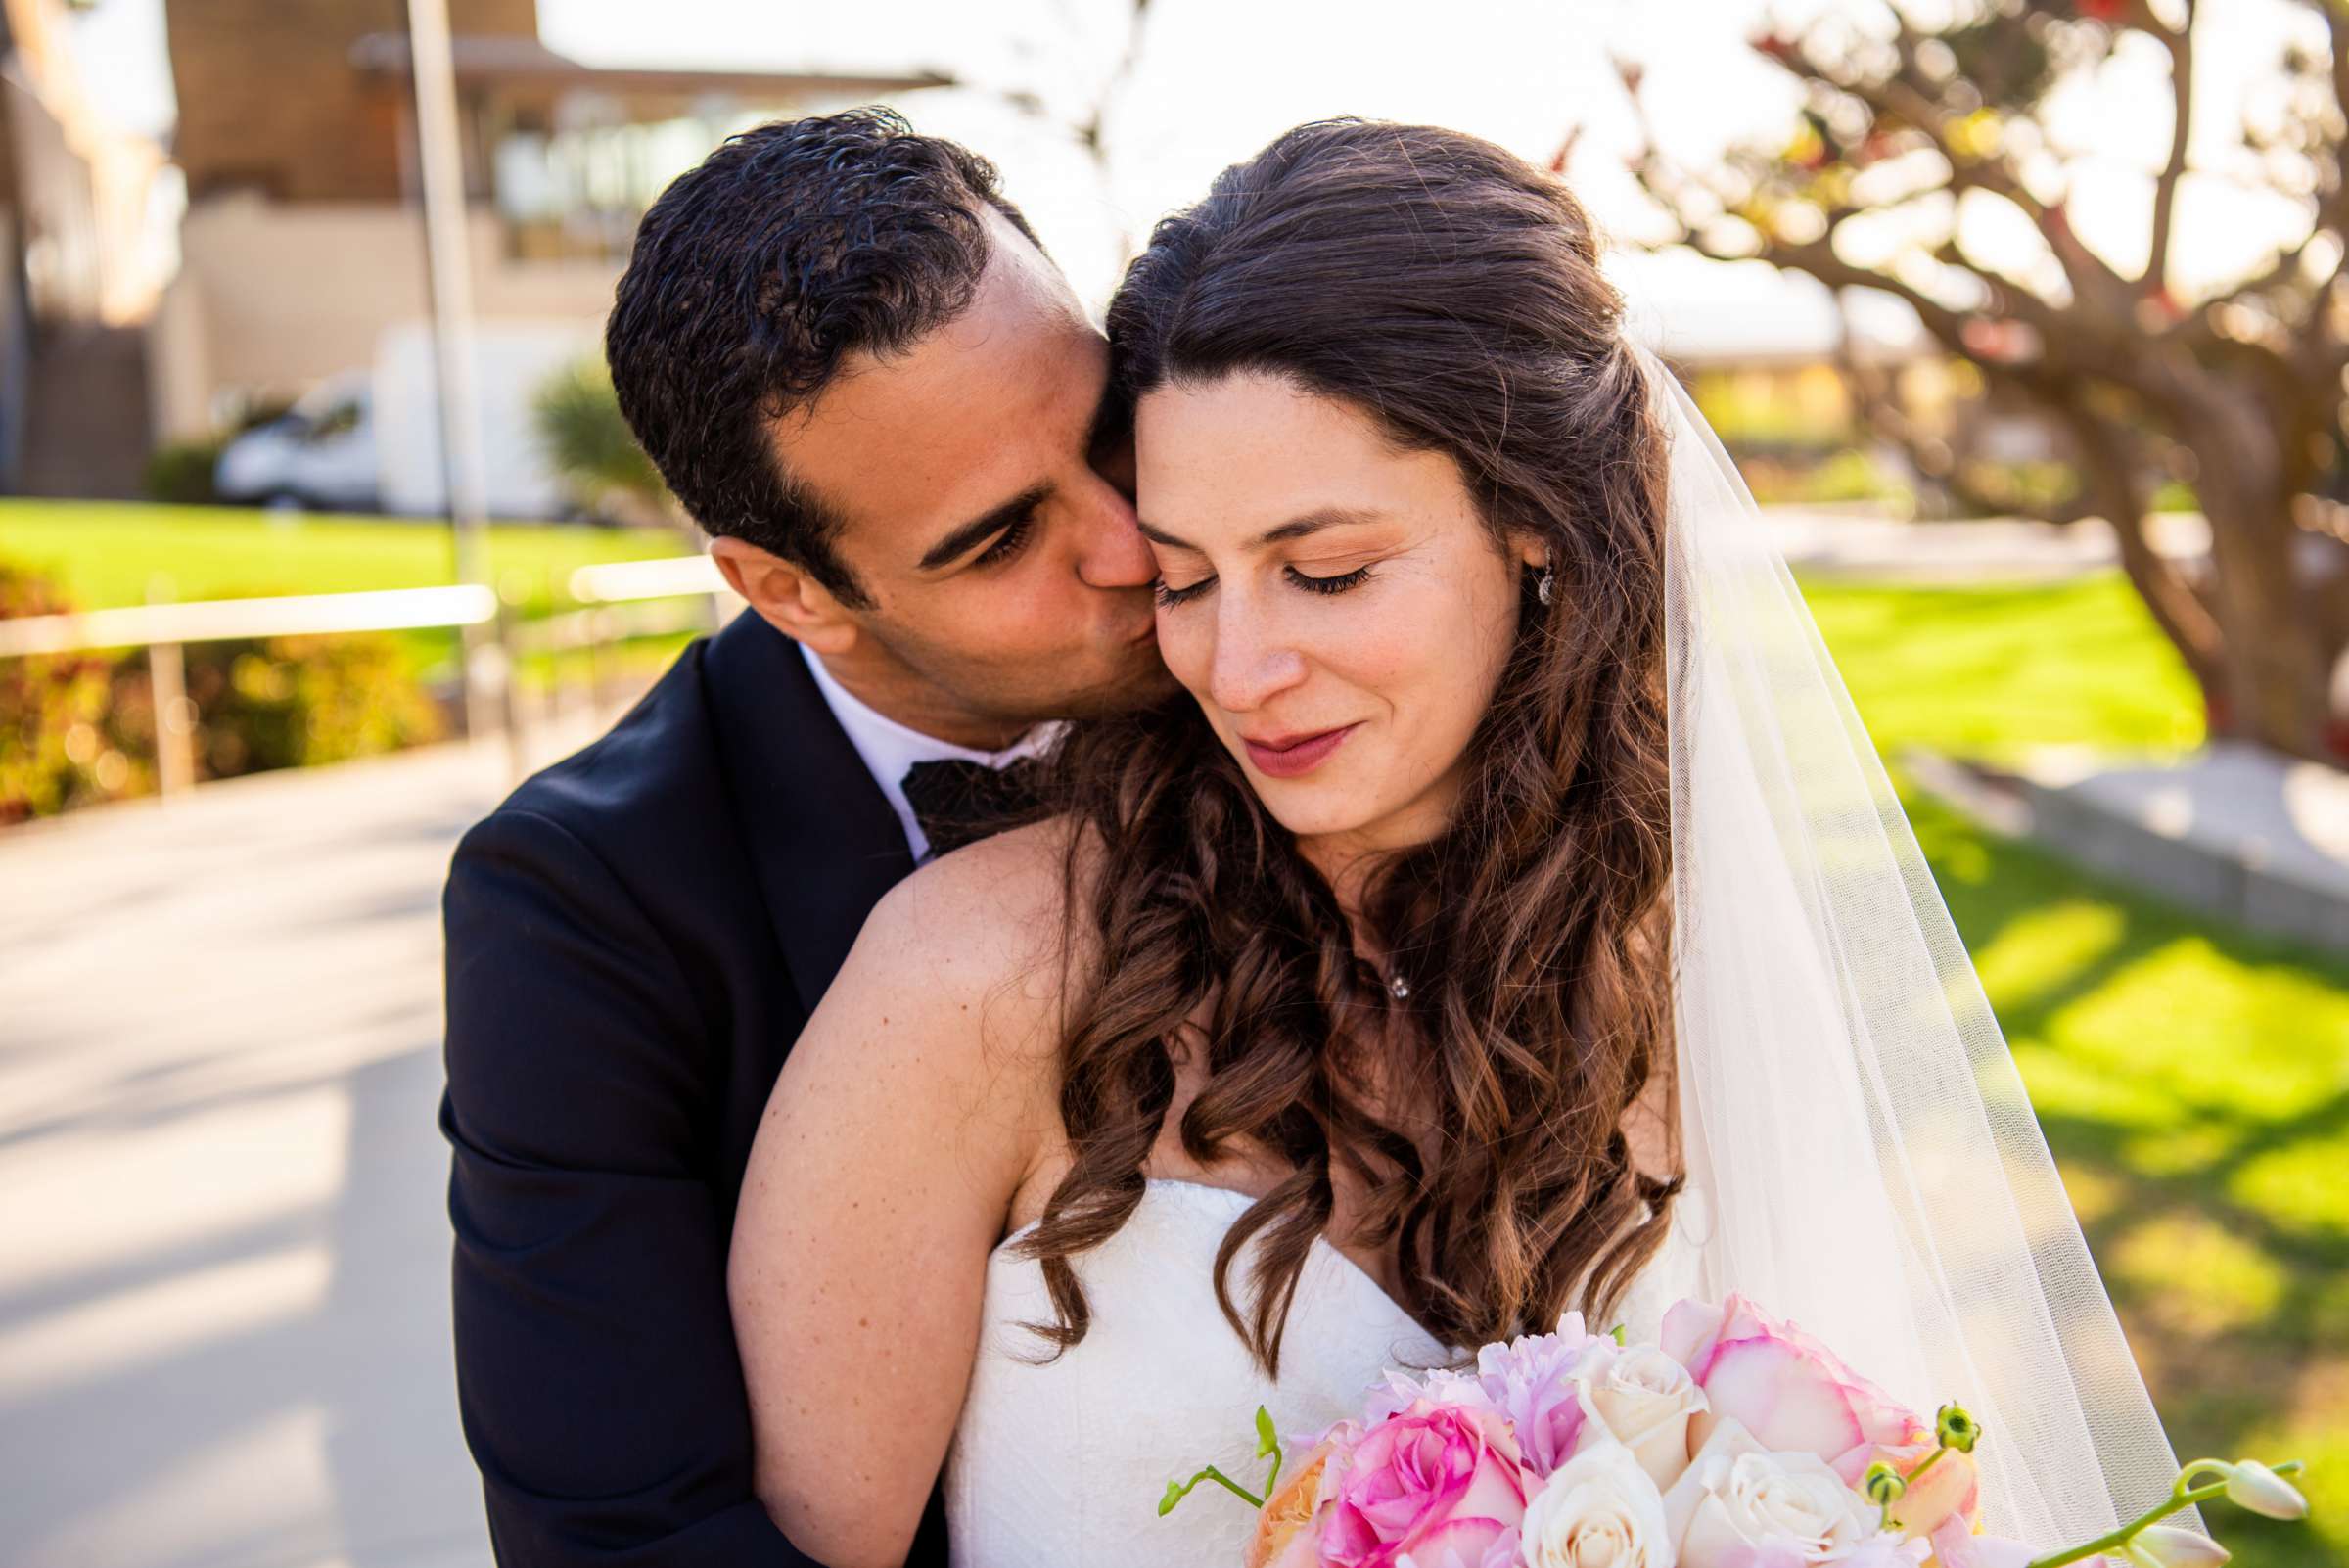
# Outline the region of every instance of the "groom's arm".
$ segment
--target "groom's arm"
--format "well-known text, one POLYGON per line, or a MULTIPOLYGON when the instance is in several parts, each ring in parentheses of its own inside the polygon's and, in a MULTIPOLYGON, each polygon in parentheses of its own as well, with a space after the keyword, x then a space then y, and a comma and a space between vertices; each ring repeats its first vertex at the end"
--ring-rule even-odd
POLYGON ((508 807, 478 826, 459 847, 446 892, 448 1087, 441 1118, 451 1145, 456 1359, 465 1432, 483 1475, 495 1554, 504 1568, 819 1568, 777 1531, 753 1493, 751 1427, 725 1295, 725 1206, 707 1178, 708 1038, 686 982, 661 936, 595 853, 555 820, 508 807))

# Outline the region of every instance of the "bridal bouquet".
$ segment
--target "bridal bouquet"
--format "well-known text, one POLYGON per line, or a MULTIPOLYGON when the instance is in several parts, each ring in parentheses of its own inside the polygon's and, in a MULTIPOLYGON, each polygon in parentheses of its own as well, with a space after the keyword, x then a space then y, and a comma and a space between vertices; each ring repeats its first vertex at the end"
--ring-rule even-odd
POLYGON ((2155 1523, 2182 1507, 2223 1496, 2270 1518, 2302 1518, 2307 1504, 2284 1477, 2301 1466, 2202 1460, 2184 1468, 2167 1502, 2107 1537, 2052 1552, 1978 1533, 1977 1423, 1953 1404, 1929 1423, 1852 1371, 1825 1346, 1734 1294, 1722 1306, 1686 1301, 1670 1310, 1654 1347, 1585 1332, 1580 1314, 1568 1314, 1556 1333, 1484 1347, 1473 1373, 1389 1374, 1362 1416, 1319 1435, 1284 1476, 1282 1448, 1267 1412, 1258 1410, 1259 1454, 1272 1460, 1262 1498, 1212 1466, 1167 1489, 1162 1515, 1203 1481, 1223 1486, 1260 1509, 1245 1568, 2056 1568, 2110 1551, 2137 1568, 2216 1568, 2229 1554, 2203 1535, 2155 1523))

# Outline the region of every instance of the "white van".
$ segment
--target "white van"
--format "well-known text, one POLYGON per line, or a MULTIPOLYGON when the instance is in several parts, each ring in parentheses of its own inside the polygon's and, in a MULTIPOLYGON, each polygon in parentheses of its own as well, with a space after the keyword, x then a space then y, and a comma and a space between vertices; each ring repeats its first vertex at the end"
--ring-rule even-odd
MULTIPOLYGON (((282 417, 241 435, 225 447, 215 467, 214 487, 224 501, 423 517, 445 515, 447 504, 433 336, 428 322, 395 324, 379 337, 374 369, 344 372, 318 385, 282 417)), ((595 329, 574 322, 508 322, 483 323, 474 335, 487 513, 497 519, 557 519, 576 511, 540 447, 531 407, 539 391, 559 372, 601 351, 595 329)))

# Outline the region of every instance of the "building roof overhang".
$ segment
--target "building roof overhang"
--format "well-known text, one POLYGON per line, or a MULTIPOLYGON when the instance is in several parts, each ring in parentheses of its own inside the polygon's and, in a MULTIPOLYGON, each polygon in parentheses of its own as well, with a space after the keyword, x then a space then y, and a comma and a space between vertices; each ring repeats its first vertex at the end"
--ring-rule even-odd
MULTIPOLYGON (((618 95, 694 96, 718 93, 752 98, 886 97, 909 91, 955 85, 955 78, 934 70, 910 74, 855 74, 592 66, 572 59, 530 37, 459 34, 451 39, 452 64, 460 84, 484 87, 589 88, 618 95)), ((403 32, 375 32, 358 38, 350 49, 350 63, 363 73, 405 80, 412 72, 411 45, 403 32)))

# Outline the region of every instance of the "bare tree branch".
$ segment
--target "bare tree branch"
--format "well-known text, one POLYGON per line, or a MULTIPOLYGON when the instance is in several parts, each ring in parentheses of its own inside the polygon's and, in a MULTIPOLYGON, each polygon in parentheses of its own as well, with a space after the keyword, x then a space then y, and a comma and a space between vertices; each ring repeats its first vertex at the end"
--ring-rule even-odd
POLYGON ((2160 26, 2150 29, 2169 51, 2175 122, 2168 157, 2156 187, 2150 245, 2144 282, 2147 293, 2166 294, 2167 266, 2178 187, 2186 168, 2191 118, 2192 89, 2192 29, 2197 0, 2185 0, 2184 25, 2175 30, 2160 26))
MULTIPOLYGON (((1105 132, 1108 115, 1120 100, 1138 64, 1151 0, 1129 0, 1127 30, 1120 56, 1093 99, 1086 117, 1072 127, 1079 142, 1097 162, 1106 163, 1105 132)), ((1067 0, 1058 5, 1066 25, 1074 31, 1082 25, 1067 0)))
POLYGON ((1789 68, 1857 98, 1875 117, 1913 125, 1930 136, 1950 168, 1948 187, 1955 195, 1973 189, 2001 197, 2022 209, 2047 240, 2076 298, 2099 298, 2109 303, 2132 291, 2132 285, 2079 240, 2068 220, 2033 194, 2014 163, 2001 152, 1979 153, 1960 147, 1955 117, 1939 100, 1919 63, 1916 51, 1923 38, 1902 16, 1895 43, 1898 64, 1892 77, 1874 82, 1855 72, 1837 71, 1798 42, 1783 51, 1789 68))

